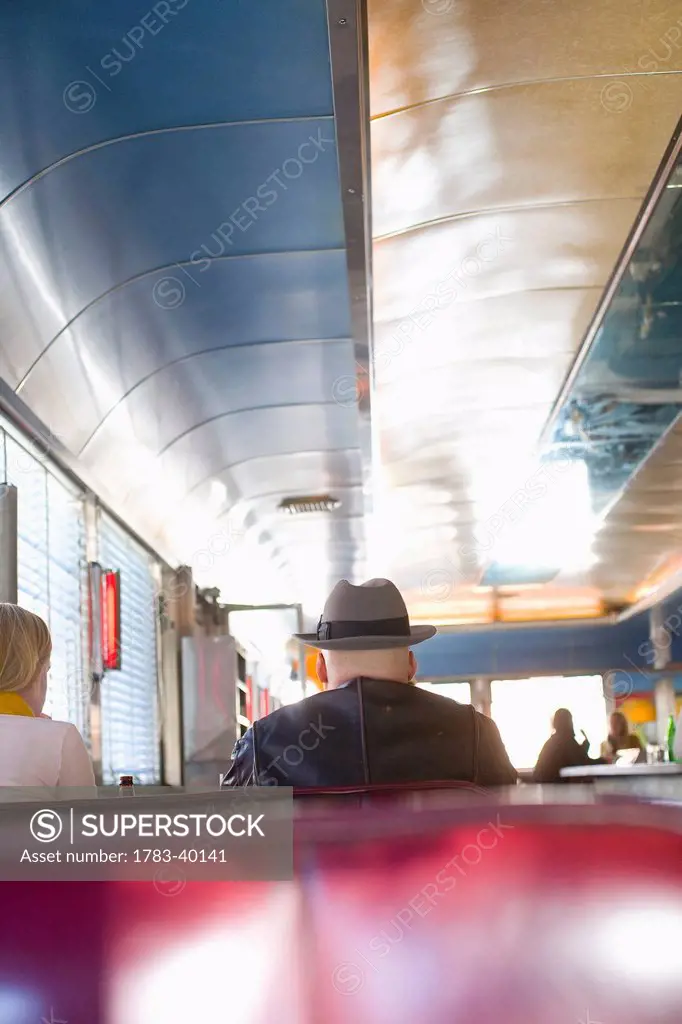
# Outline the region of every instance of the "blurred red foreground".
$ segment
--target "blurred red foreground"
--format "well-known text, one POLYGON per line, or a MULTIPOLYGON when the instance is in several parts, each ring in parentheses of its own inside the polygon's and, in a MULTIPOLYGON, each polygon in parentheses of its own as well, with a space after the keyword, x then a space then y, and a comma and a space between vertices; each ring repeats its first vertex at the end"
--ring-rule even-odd
POLYGON ((471 1022, 478 1024, 678 1024, 682 1018, 682 808, 629 803, 594 805, 504 805, 490 798, 436 794, 437 802, 423 795, 420 801, 407 797, 356 808, 334 798, 297 804, 297 880, 289 883, 187 883, 169 877, 153 884, 1 884, 0 1021, 4 1024, 39 1024, 40 1020, 73 1024, 309 1024, 397 1024, 471 1022))

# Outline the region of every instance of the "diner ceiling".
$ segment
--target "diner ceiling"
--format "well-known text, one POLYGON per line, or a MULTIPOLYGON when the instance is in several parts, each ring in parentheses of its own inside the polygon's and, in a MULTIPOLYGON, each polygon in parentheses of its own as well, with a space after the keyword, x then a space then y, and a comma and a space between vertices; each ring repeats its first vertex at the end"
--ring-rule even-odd
POLYGON ((614 272, 654 203, 650 188, 664 158, 675 161, 669 145, 682 111, 682 3, 536 0, 501 5, 493 0, 371 0, 369 7, 371 75, 375 385, 373 410, 381 469, 377 534, 382 570, 403 584, 419 617, 450 622, 600 614, 633 601, 640 586, 678 548, 680 520, 672 488, 681 486, 673 464, 677 430, 665 439, 681 408, 682 319, 679 315, 681 244, 679 191, 670 188, 659 205, 658 229, 636 251, 639 280, 618 288, 614 272), (669 263, 653 271, 649 244, 669 263), (577 539, 588 557, 575 559, 577 539))
POLYGON ((367 396, 360 409, 355 400, 356 366, 367 361, 368 335, 363 172, 359 141, 367 120, 361 117, 356 18, 352 3, 318 0, 267 0, 260 4, 176 0, 147 7, 130 0, 106 6, 94 0, 30 1, 0 9, 0 325, 0 373, 5 409, 21 420, 33 418, 54 440, 57 453, 132 528, 171 563, 192 563, 199 583, 219 586, 227 600, 316 600, 334 579, 362 573, 367 396), (323 492, 344 499, 338 515, 299 520, 276 513, 282 497, 323 492))
POLYGON ((682 102, 682 0, 368 0, 266 0, 260 5, 179 0, 144 8, 129 0, 106 6, 93 0, 29 1, 0 8, 0 403, 8 415, 47 435, 58 457, 167 561, 193 563, 200 583, 219 586, 226 601, 301 601, 312 615, 334 579, 389 575, 405 590, 412 615, 446 623, 594 615, 629 603, 674 568, 682 527, 676 501, 682 486, 678 391, 682 366, 679 259, 682 242, 678 178, 658 195, 677 157, 672 146, 682 102), (286 516, 277 510, 282 498, 328 494, 341 504, 332 512, 286 516), (594 561, 578 558, 589 539, 594 561))

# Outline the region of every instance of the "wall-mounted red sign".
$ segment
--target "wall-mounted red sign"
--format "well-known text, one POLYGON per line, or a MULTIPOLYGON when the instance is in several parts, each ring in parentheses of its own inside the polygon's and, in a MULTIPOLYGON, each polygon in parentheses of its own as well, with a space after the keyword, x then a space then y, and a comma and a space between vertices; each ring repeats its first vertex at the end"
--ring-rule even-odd
POLYGON ((102 657, 104 670, 119 670, 121 666, 120 596, 120 571, 102 571, 101 578, 101 623, 102 657))

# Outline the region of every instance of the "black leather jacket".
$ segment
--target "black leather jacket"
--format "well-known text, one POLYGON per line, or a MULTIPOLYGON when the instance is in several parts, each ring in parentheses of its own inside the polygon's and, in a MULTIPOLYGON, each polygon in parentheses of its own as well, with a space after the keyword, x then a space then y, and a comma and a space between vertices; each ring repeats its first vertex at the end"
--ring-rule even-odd
POLYGON ((485 787, 514 783, 518 779, 493 721, 469 706, 400 682, 361 678, 279 709, 254 724, 235 746, 223 786, 271 785, 304 788, 447 780, 469 781, 485 787))

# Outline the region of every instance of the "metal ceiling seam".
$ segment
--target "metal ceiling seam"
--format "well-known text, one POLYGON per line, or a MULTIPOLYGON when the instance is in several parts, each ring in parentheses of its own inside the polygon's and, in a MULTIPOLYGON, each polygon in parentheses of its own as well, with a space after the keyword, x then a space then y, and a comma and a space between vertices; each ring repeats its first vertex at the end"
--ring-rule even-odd
MULTIPOLYGON (((182 270, 183 267, 194 265, 191 259, 186 259, 164 264, 142 272, 114 285, 93 299, 83 307, 59 330, 29 367, 14 390, 18 394, 22 391, 30 375, 43 357, 61 336, 70 329, 83 315, 109 296, 139 281, 156 274, 175 268, 182 270)), ((212 263, 280 257, 294 257, 324 253, 343 253, 347 250, 343 247, 334 246, 327 248, 264 251, 239 254, 223 254, 210 258, 204 257, 212 263)))
POLYGON ((540 438, 540 445, 551 443, 551 433, 558 415, 563 407, 595 341, 607 312, 621 284, 634 253, 643 236, 650 219, 682 152, 682 117, 678 122, 650 186, 643 200, 639 214, 625 242, 590 323, 577 356, 557 396, 540 438))
POLYGON ((614 78, 620 81, 629 78, 644 78, 663 77, 682 74, 679 69, 666 70, 647 72, 611 72, 550 78, 539 78, 477 87, 473 89, 458 91, 399 107, 370 116, 371 123, 400 114, 446 102, 468 97, 488 94, 493 92, 544 85, 560 84, 568 82, 595 81, 614 78))
POLYGON ((629 196, 611 195, 613 196, 581 198, 534 203, 526 203, 494 207, 487 207, 449 214, 418 223, 380 235, 376 235, 373 240, 374 245, 434 227, 459 221, 500 214, 531 212, 538 210, 551 210, 561 208, 570 208, 581 205, 601 203, 628 202, 641 202, 643 195, 629 196))
POLYGON ((293 123, 303 123, 311 121, 333 121, 333 115, 324 114, 322 115, 300 115, 292 117, 253 119, 167 127, 163 128, 148 129, 100 141, 66 155, 36 173, 9 192, 4 198, 0 199, 0 211, 15 198, 46 176, 67 163, 96 151, 125 142, 143 138, 180 132, 220 130, 225 128, 258 125, 293 123))
POLYGON ((239 351, 270 346, 288 346, 321 345, 332 344, 336 342, 350 344, 352 340, 347 335, 338 337, 301 339, 267 340, 258 340, 234 344, 230 344, 203 349, 176 358, 158 367, 138 380, 108 411, 91 433, 77 453, 79 457, 83 455, 85 451, 99 431, 113 413, 141 387, 159 374, 172 367, 191 361, 196 358, 214 353, 223 352, 239 351))
POLYGON ((329 401, 319 402, 307 402, 277 403, 260 406, 253 406, 221 413, 195 424, 177 436, 160 450, 156 453, 156 457, 162 456, 173 446, 197 430, 223 419, 251 412, 260 412, 278 409, 307 408, 318 408, 328 406, 334 406, 339 407, 339 403, 332 397, 329 401))
MULTIPOLYGON (((235 468, 257 461, 265 459, 275 459, 294 458, 300 455, 315 454, 325 455, 335 453, 362 452, 360 446, 303 449, 293 452, 271 453, 264 453, 231 463, 227 463, 221 467, 211 471, 193 485, 184 495, 181 501, 185 501, 191 494, 213 477, 226 473, 235 468)), ((162 523, 168 521, 163 519, 162 523)))

